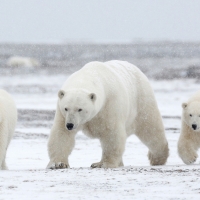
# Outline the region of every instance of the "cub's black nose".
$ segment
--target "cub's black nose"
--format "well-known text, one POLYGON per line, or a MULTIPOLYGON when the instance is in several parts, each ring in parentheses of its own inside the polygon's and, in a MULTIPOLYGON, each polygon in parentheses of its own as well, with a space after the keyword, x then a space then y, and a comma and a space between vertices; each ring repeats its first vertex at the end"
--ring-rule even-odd
POLYGON ((72 130, 74 126, 75 125, 71 123, 67 123, 66 127, 67 127, 68 130, 72 130))
POLYGON ((197 125, 196 124, 192 124, 192 127, 195 131, 197 129, 197 125))

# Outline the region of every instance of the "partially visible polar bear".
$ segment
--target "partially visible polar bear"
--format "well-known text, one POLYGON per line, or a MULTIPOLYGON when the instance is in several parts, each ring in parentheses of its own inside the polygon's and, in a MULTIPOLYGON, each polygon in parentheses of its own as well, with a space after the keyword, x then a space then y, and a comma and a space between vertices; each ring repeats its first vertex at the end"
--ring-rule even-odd
MULTIPOLYGON (((161 165, 165 164, 168 157, 168 144, 165 135, 162 121, 152 89, 148 80, 144 74, 136 66, 124 61, 111 61, 107 62, 91 62, 87 64, 80 70, 71 75, 64 84, 58 94, 57 108, 53 125, 48 143, 48 150, 50 161, 47 167, 51 169, 68 168, 69 166, 68 158, 75 144, 75 136, 77 131, 81 130, 90 137, 100 139, 102 150, 102 157, 99 163, 92 163, 91 167, 104 168, 114 168, 123 166, 122 156, 125 149, 125 145, 127 137, 134 133, 149 149, 148 157, 151 165, 161 165)), ((137 152, 137 149, 132 150, 137 152)))
POLYGON ((178 143, 178 151, 179 155, 185 164, 191 164, 195 162, 198 156, 197 151, 200 147, 200 91, 199 91, 190 98, 187 103, 183 103, 182 106, 183 109, 182 114, 182 121, 181 134, 178 143))
POLYGON ((3 170, 7 169, 6 162, 5 163, 6 153, 7 149, 10 142, 14 133, 17 120, 17 110, 15 104, 15 103, 10 95, 4 90, 0 89, 0 169, 4 169, 3 170))
POLYGON ((12 56, 14 57, 10 57, 7 62, 7 65, 13 67, 26 67, 31 68, 39 66, 41 64, 36 59, 28 57, 16 56, 12 56))

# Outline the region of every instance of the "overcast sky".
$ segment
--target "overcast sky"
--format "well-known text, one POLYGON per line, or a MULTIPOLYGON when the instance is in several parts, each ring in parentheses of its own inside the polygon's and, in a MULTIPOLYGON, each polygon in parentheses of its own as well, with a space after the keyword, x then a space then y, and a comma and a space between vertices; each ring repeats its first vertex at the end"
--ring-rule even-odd
POLYGON ((0 42, 38 42, 60 43, 69 41, 102 42, 123 42, 146 41, 164 40, 195 41, 200 41, 200 0, 0 0, 0 42))

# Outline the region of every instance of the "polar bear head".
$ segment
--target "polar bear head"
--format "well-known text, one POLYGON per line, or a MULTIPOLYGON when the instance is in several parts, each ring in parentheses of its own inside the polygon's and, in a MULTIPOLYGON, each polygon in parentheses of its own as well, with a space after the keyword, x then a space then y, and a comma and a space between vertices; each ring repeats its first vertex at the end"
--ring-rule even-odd
POLYGON ((96 94, 83 90, 79 89, 81 90, 69 90, 67 91, 61 90, 58 92, 59 102, 60 112, 61 110, 62 115, 65 119, 65 126, 67 130, 72 130, 76 129, 83 124, 84 124, 89 121, 93 118, 95 114, 95 110, 96 94))
POLYGON ((183 119, 188 126, 194 131, 196 132, 200 132, 200 102, 196 101, 193 101, 188 103, 184 103, 182 104, 183 112, 183 119))

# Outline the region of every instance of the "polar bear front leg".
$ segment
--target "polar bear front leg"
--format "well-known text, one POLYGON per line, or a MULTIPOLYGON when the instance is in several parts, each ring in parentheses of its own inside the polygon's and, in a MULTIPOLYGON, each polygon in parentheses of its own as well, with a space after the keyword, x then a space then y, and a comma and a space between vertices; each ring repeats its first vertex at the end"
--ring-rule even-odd
POLYGON ((75 144, 75 137, 76 133, 75 132, 71 132, 53 127, 51 131, 51 132, 48 143, 48 152, 50 160, 49 164, 47 165, 47 169, 58 169, 69 168, 68 156, 69 156, 73 149, 75 144))
POLYGON ((90 166, 93 168, 115 168, 123 166, 122 156, 124 152, 125 148, 126 138, 126 132, 121 129, 120 129, 115 132, 115 133, 113 132, 105 133, 103 137, 100 140, 102 148, 102 156, 101 161, 97 163, 94 163, 90 166))
POLYGON ((183 123, 182 128, 181 134, 178 143, 178 153, 183 162, 188 165, 194 163, 196 160, 198 156, 197 151, 198 150, 198 146, 196 144, 195 133, 192 132, 188 126, 183 123))
POLYGON ((193 143, 187 142, 188 143, 183 142, 179 142, 178 145, 178 153, 183 162, 188 165, 194 163, 196 160, 198 156, 192 144, 193 143))

